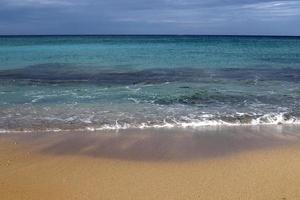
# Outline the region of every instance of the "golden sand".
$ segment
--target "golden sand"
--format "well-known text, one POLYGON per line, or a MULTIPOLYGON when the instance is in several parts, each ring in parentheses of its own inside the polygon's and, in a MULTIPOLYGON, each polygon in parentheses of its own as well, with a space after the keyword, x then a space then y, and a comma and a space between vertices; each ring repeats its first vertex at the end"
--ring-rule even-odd
POLYGON ((86 199, 90 200, 125 199, 153 199, 157 200, 176 199, 233 200, 237 199, 254 200, 300 200, 300 146, 296 144, 272 148, 243 151, 227 156, 196 159, 185 161, 143 161, 87 156, 79 154, 49 154, 34 150, 23 144, 15 143, 15 140, 0 138, 0 199, 7 200, 59 200, 86 199))

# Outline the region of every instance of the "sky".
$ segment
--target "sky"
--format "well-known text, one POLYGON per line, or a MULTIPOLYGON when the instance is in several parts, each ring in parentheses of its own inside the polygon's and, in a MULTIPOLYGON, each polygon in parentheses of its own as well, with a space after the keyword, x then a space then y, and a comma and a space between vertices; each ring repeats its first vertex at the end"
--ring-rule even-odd
POLYGON ((300 0, 0 0, 0 34, 4 35, 17 34, 125 34, 191 34, 234 35, 300 35, 300 0))

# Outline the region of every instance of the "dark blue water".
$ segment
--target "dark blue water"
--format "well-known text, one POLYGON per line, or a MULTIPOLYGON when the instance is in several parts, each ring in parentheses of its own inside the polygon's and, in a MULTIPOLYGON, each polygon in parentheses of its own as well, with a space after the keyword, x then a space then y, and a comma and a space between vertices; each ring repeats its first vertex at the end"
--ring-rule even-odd
POLYGON ((195 128, 205 126, 274 124, 298 124, 300 117, 300 37, 251 37, 229 36, 50 36, 52 37, 0 37, 0 127, 1 131, 26 130, 67 130, 82 129, 86 130, 159 127, 176 127, 195 128))

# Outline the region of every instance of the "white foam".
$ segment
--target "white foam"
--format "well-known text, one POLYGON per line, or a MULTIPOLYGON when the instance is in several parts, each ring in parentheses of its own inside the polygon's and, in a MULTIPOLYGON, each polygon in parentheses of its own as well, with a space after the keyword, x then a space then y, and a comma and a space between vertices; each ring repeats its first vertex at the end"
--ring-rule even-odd
MULTIPOLYGON (((291 116, 287 117, 287 113, 270 113, 263 115, 258 115, 258 117, 253 119, 246 123, 242 123, 242 122, 238 120, 231 122, 225 121, 221 119, 217 118, 212 115, 208 114, 204 114, 201 119, 195 119, 184 116, 183 115, 182 120, 170 119, 166 120, 166 119, 161 122, 154 123, 150 121, 137 123, 123 123, 116 120, 114 124, 92 125, 90 124, 92 123, 91 118, 86 118, 80 121, 91 125, 76 129, 53 128, 49 129, 28 129, 18 130, 4 129, 0 129, 0 133, 21 132, 49 132, 72 131, 97 131, 114 130, 137 129, 143 129, 156 128, 154 129, 165 128, 169 129, 172 128, 189 128, 196 129, 201 127, 210 126, 246 126, 269 125, 300 125, 300 121, 297 117, 291 116)), ((236 113, 236 115, 230 115, 230 117, 238 116, 241 117, 245 116, 249 116, 249 114, 241 113, 236 113)), ((67 121, 71 119, 69 117, 67 121)))
POLYGON ((141 102, 137 99, 135 98, 134 98, 129 98, 127 99, 137 104, 141 102))
MULTIPOLYGON (((162 123, 154 124, 145 123, 135 124, 129 124, 127 123, 121 124, 116 121, 116 125, 105 125, 98 127, 88 127, 87 130, 95 130, 93 131, 102 130, 114 130, 131 129, 135 129, 158 128, 195 128, 209 126, 244 126, 267 125, 300 125, 300 120, 295 117, 291 117, 287 119, 286 116, 285 118, 286 113, 280 113, 276 114, 272 113, 270 114, 266 114, 255 119, 253 119, 248 123, 242 123, 238 121, 233 122, 229 122, 219 119, 213 119, 195 120, 186 121, 190 118, 184 117, 185 121, 172 120, 172 122, 168 122, 165 119, 162 123)), ((247 115, 243 113, 238 113, 239 116, 247 115)), ((206 117, 211 116, 210 114, 206 117)))

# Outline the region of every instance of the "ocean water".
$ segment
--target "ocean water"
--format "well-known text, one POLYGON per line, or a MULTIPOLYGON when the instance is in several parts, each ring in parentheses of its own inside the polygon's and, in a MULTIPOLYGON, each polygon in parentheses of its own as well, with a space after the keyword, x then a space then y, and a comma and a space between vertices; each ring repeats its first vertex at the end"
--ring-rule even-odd
POLYGON ((273 125, 284 124, 300 124, 300 37, 252 37, 230 36, 45 36, 7 37, 1 36, 0 41, 0 132, 18 131, 101 130, 137 128, 170 128, 175 127, 196 129, 200 127, 212 126, 254 125, 265 124, 273 125))

